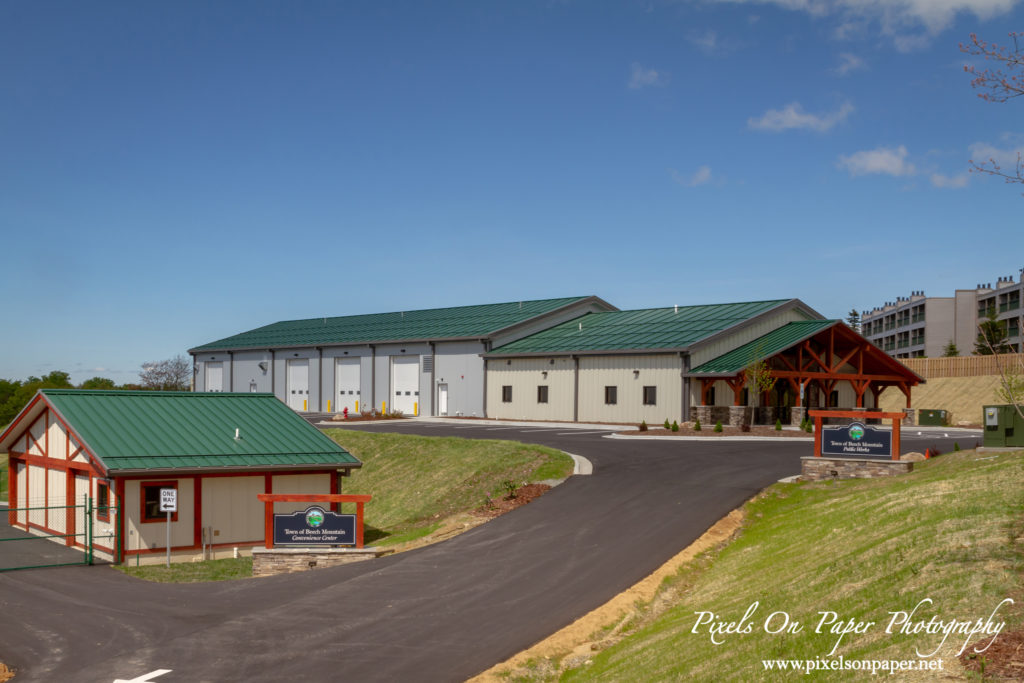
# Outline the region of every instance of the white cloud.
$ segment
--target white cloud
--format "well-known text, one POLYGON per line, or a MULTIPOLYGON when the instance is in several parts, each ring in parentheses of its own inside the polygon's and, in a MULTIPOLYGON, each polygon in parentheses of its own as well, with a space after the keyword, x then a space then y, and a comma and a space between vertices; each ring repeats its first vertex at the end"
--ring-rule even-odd
POLYGON ((896 148, 888 148, 880 147, 873 150, 860 151, 848 156, 840 156, 838 167, 847 169, 852 176, 872 174, 883 174, 895 176, 910 176, 916 173, 915 166, 907 161, 907 149, 902 145, 896 148))
POLYGON ((652 69, 645 69, 640 64, 633 62, 631 69, 631 74, 628 86, 631 89, 640 89, 652 86, 663 86, 667 84, 670 78, 670 74, 652 69))
POLYGON ((863 59, 851 53, 840 53, 840 64, 832 71, 840 76, 845 76, 852 72, 865 68, 866 64, 863 59))
POLYGON ((853 104, 845 103, 836 111, 822 115, 806 113, 799 102, 794 102, 779 110, 769 110, 759 118, 750 118, 747 123, 749 128, 777 132, 793 129, 806 129, 824 132, 845 120, 854 110, 853 104))
POLYGON ((718 35, 716 31, 709 29, 702 32, 690 32, 687 36, 687 41, 705 53, 713 53, 718 49, 719 45, 718 35))
POLYGON ((932 185, 939 188, 945 188, 958 189, 966 187, 968 183, 968 176, 966 173, 953 176, 948 176, 937 173, 933 173, 930 178, 932 185))
POLYGON ((690 175, 685 175, 674 169, 669 169, 673 181, 685 187, 695 187, 706 184, 712 180, 712 172, 709 166, 703 165, 694 173, 690 175))
POLYGON ((1003 136, 1004 142, 1010 145, 1006 147, 999 147, 986 142, 978 142, 969 146, 971 161, 978 164, 990 163, 994 161, 996 165, 1003 167, 1012 167, 1016 165, 1019 156, 1024 156, 1024 145, 1014 144, 1014 136, 1003 136))
POLYGON ((848 35, 852 29, 869 23, 878 26, 882 34, 890 37, 898 49, 908 51, 922 47, 933 37, 950 27, 958 13, 968 13, 983 21, 1012 10, 1021 0, 711 0, 718 2, 736 4, 774 5, 793 11, 802 11, 816 17, 835 17, 839 22, 837 28, 839 36, 848 35))

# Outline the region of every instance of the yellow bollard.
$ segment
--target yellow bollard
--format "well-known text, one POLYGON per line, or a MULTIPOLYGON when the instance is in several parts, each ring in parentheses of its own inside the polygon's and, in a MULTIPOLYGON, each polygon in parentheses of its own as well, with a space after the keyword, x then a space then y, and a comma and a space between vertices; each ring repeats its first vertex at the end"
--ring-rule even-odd
POLYGON ((382 415, 386 415, 386 402, 382 402, 382 406, 381 413, 382 415))
POLYGON ((414 402, 414 416, 418 416, 418 403, 414 402))
POLYGON ((307 400, 304 400, 303 403, 303 412, 306 412, 307 410, 307 400))
POLYGON ((355 412, 358 413, 359 413, 359 402, 357 399, 355 402, 355 412))
POLYGON ((330 413, 331 411, 331 401, 332 400, 328 399, 327 406, 327 412, 330 413))

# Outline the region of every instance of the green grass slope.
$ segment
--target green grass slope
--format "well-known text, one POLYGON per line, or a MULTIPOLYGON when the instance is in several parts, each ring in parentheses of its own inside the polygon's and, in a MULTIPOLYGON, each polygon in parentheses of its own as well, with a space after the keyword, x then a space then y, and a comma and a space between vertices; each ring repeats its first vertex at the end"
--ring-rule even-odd
POLYGON ((409 540, 430 533, 446 518, 478 508, 485 503, 485 496, 498 497, 504 494, 503 482, 510 481, 520 484, 567 477, 572 473, 573 461, 566 454, 550 448, 513 442, 368 433, 350 430, 335 429, 324 432, 362 461, 363 466, 342 482, 345 493, 374 495, 373 499, 365 508, 366 542, 381 545, 409 540))
MULTIPOLYGON (((1007 631, 1022 623, 1021 577, 1024 500, 1024 456, 960 451, 915 466, 915 473, 897 478, 775 485, 746 505, 746 521, 738 536, 714 556, 704 556, 682 571, 665 591, 678 596, 670 608, 642 619, 635 632, 582 665, 563 673, 564 680, 664 681, 679 680, 716 681, 776 680, 804 674, 766 672, 760 660, 771 658, 813 659, 842 656, 848 659, 913 660, 938 648, 932 659, 943 658, 943 673, 903 672, 895 680, 937 680, 945 675, 964 676, 955 658, 966 637, 953 634, 941 648, 942 634, 886 632, 894 611, 910 611, 925 598, 935 602, 921 606, 912 621, 985 621, 1004 598, 1017 598, 1017 605, 1003 605, 995 621, 1007 620, 1007 631), (707 625, 695 629, 699 612, 714 612, 717 621, 739 622, 755 602, 749 633, 720 633, 713 644, 707 625), (875 622, 861 633, 835 634, 830 623, 816 632, 824 612, 835 612, 837 622, 875 622), (770 633, 789 619, 803 627, 800 633, 770 633), (767 626, 767 617, 779 612, 767 626)), ((813 680, 846 680, 868 678, 867 674, 816 671, 813 680)))

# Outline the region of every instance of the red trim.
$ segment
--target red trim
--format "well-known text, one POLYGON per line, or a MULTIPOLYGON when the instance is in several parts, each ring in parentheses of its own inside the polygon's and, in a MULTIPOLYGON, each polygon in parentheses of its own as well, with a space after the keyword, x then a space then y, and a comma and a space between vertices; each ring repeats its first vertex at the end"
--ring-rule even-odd
POLYGON ((117 523, 119 527, 118 532, 118 536, 121 540, 121 552, 119 557, 115 557, 115 562, 120 563, 124 560, 124 552, 126 541, 125 533, 126 525, 125 516, 126 518, 126 511, 123 504, 125 499, 125 481, 122 479, 115 479, 115 483, 117 490, 117 501, 122 514, 118 515, 117 523))
POLYGON ((18 458, 8 458, 8 505, 9 509, 8 516, 8 523, 12 525, 16 522, 16 514, 13 509, 17 507, 17 492, 16 463, 21 462, 18 458))
POLYGON ((202 477, 197 475, 192 477, 193 485, 194 506, 193 541, 193 545, 201 545, 202 526, 202 477))
MULTIPOLYGON (((115 472, 116 478, 127 480, 146 480, 151 479, 155 476, 171 476, 185 479, 195 476, 204 478, 225 477, 257 477, 262 476, 266 477, 296 475, 323 474, 332 474, 337 467, 332 465, 330 469, 308 470, 275 470, 271 472, 262 469, 249 471, 245 470, 225 472, 213 472, 205 473, 192 470, 183 470, 179 472, 165 472, 145 474, 120 475, 115 472)), ((267 482, 266 487, 270 487, 271 483, 267 482)))
MULTIPOLYGON (((166 522, 166 514, 158 517, 148 517, 146 511, 146 500, 145 489, 154 488, 179 488, 179 484, 178 480, 164 480, 160 481, 151 481, 141 482, 139 491, 140 509, 139 521, 141 524, 166 522)), ((178 513, 176 510, 171 516, 171 522, 178 522, 178 513)))
POLYGON ((43 394, 37 394, 22 410, 10 425, 0 436, 0 442, 7 438, 10 434, 15 433, 16 428, 22 420, 26 419, 32 408, 43 398, 43 394))
MULTIPOLYGON (((70 508, 74 507, 75 489, 75 476, 74 472, 70 470, 65 470, 65 504, 70 508)), ((71 535, 66 541, 66 545, 73 546, 75 542, 76 526, 76 514, 71 514, 68 518, 66 524, 67 528, 65 532, 71 535)))

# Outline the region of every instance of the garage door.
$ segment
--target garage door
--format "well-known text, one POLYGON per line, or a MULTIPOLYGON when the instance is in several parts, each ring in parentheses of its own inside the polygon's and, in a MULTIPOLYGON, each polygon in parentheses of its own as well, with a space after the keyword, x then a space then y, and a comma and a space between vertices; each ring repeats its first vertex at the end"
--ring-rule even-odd
POLYGON ((309 396, 309 364, 307 358, 287 361, 287 381, 288 403, 289 407, 297 411, 305 411, 311 409, 308 404, 309 396))
POLYGON ((336 364, 336 394, 334 410, 340 413, 347 408, 349 412, 357 412, 360 398, 360 358, 338 358, 336 364))
POLYGON ((412 415, 416 414, 419 401, 419 356, 401 356, 392 358, 392 405, 389 409, 402 412, 406 415, 412 415))
POLYGON ((223 392, 223 362, 208 362, 205 364, 206 374, 206 381, 205 388, 207 392, 223 392))

